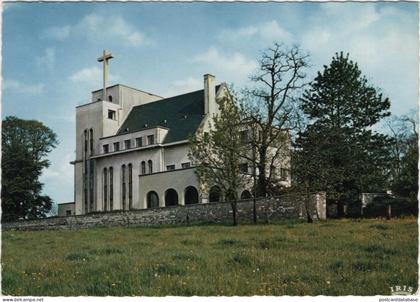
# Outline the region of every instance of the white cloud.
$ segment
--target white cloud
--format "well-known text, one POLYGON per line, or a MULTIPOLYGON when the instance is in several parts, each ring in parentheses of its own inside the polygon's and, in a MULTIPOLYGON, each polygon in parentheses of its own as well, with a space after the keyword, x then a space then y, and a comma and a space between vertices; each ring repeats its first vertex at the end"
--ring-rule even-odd
POLYGON ((280 26, 276 20, 270 21, 254 25, 232 29, 226 29, 222 31, 218 37, 219 40, 223 42, 229 41, 232 42, 239 42, 245 39, 260 39, 264 41, 270 43, 274 41, 279 42, 290 42, 293 38, 291 34, 287 30, 280 26))
POLYGON ((63 41, 72 37, 82 37, 91 42, 95 42, 109 40, 118 40, 127 45, 137 47, 150 44, 153 42, 148 37, 126 21, 120 16, 105 16, 93 13, 84 17, 77 23, 58 27, 58 26, 47 28, 42 35, 42 37, 54 39, 59 41, 63 41))
POLYGON ((397 8, 382 8, 373 4, 354 5, 322 4, 321 13, 308 20, 307 27, 303 32, 300 40, 302 48, 310 51, 311 61, 316 63, 314 68, 320 68, 323 64, 328 64, 335 52, 350 52, 350 58, 358 63, 359 67, 373 85, 381 88, 385 95, 390 97, 393 111, 398 114, 402 114, 409 108, 416 106, 417 96, 418 78, 418 70, 411 67, 418 66, 418 38, 417 23, 408 24, 412 19, 406 12, 397 8), (412 28, 412 31, 407 31, 406 28, 412 28))
POLYGON ((188 78, 181 80, 177 80, 173 82, 169 85, 169 89, 164 93, 163 94, 164 96, 169 97, 186 93, 198 90, 203 89, 203 82, 197 79, 198 78, 188 77, 188 78))
POLYGON ((67 25, 65 26, 53 26, 46 29, 41 35, 41 36, 45 38, 49 38, 54 39, 59 41, 63 41, 65 40, 70 36, 71 26, 67 25))
POLYGON ((4 80, 2 83, 2 88, 5 90, 11 90, 16 93, 32 94, 34 95, 42 93, 44 90, 44 84, 40 83, 32 84, 24 83, 19 81, 13 80, 4 80))
MULTIPOLYGON (((69 191, 68 188, 73 188, 74 171, 73 167, 70 163, 74 158, 74 153, 65 153, 63 156, 57 156, 51 160, 51 166, 44 170, 40 178, 41 182, 46 183, 48 186, 45 187, 45 193, 53 195, 62 195, 58 192, 62 192, 63 188, 69 191)), ((69 202, 74 200, 53 200, 56 202, 69 202)), ((58 149, 54 151, 58 155, 58 149)))
POLYGON ((53 48, 46 48, 43 55, 36 58, 36 62, 38 66, 42 67, 46 67, 47 69, 51 70, 54 68, 56 56, 55 53, 55 49, 53 48))
MULTIPOLYGON (((71 81, 75 84, 82 85, 85 87, 100 87, 98 86, 102 84, 102 70, 100 67, 96 66, 91 66, 93 67, 87 67, 79 70, 73 73, 73 74, 69 76, 69 80, 71 81)), ((116 76, 112 74, 109 74, 109 78, 108 84, 110 83, 109 82, 118 81, 120 76, 116 76)))
POLYGON ((192 60, 192 62, 197 63, 201 63, 203 67, 203 73, 211 73, 224 80, 228 82, 242 82, 246 80, 252 72, 256 69, 258 65, 256 61, 248 58, 241 53, 235 52, 231 54, 227 54, 223 53, 215 47, 210 47, 205 53, 195 56, 192 60))

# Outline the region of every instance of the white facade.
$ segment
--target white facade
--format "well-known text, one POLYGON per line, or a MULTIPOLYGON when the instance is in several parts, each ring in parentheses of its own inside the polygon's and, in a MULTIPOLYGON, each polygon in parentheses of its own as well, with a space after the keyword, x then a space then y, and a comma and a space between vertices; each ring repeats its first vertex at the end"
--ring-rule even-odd
POLYGON ((211 75, 204 75, 204 90, 167 99, 123 85, 114 85, 106 89, 107 96, 102 98, 103 90, 92 91, 92 102, 76 107, 76 158, 74 162, 75 188, 75 215, 84 214, 89 212, 119 210, 142 209, 150 207, 159 207, 201 202, 208 202, 208 193, 200 191, 200 186, 188 156, 188 133, 192 134, 199 129, 207 131, 211 117, 219 112, 216 100, 229 93, 224 83, 215 87, 215 78, 211 75))

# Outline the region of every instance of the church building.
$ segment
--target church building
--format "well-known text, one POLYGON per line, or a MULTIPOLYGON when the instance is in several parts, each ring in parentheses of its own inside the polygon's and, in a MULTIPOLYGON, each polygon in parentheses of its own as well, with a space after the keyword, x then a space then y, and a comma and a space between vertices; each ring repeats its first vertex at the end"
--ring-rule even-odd
MULTIPOLYGON (((216 85, 214 75, 204 74, 203 89, 172 97, 166 98, 120 84, 106 87, 108 61, 113 56, 104 51, 103 56, 97 60, 104 63, 104 85, 103 89, 92 92, 92 99, 90 103, 76 107, 76 159, 71 163, 74 165, 75 199, 73 214, 79 215, 91 212, 121 210, 142 209, 219 201, 220 196, 202 191, 188 155, 189 147, 188 137, 200 129, 205 132, 213 115, 218 113, 217 99, 225 96, 229 93, 225 83, 216 85)), ((249 198, 250 191, 243 190, 238 194, 249 198)))

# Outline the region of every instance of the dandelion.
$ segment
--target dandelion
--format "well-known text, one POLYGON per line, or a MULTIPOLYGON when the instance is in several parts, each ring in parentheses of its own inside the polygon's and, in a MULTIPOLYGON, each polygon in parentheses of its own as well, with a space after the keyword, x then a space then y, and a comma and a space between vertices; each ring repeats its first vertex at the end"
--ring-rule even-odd
POLYGON ((331 282, 327 280, 326 283, 328 284, 332 283, 331 282))

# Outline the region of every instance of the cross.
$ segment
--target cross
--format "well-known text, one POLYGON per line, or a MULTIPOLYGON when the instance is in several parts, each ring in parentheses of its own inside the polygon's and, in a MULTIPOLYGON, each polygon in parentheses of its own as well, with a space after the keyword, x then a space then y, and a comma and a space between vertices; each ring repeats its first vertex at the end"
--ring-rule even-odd
POLYGON ((112 59, 113 57, 111 53, 108 53, 105 49, 103 52, 103 55, 97 59, 99 63, 100 62, 103 62, 103 101, 107 100, 106 99, 106 89, 107 85, 108 69, 108 60, 112 59))

